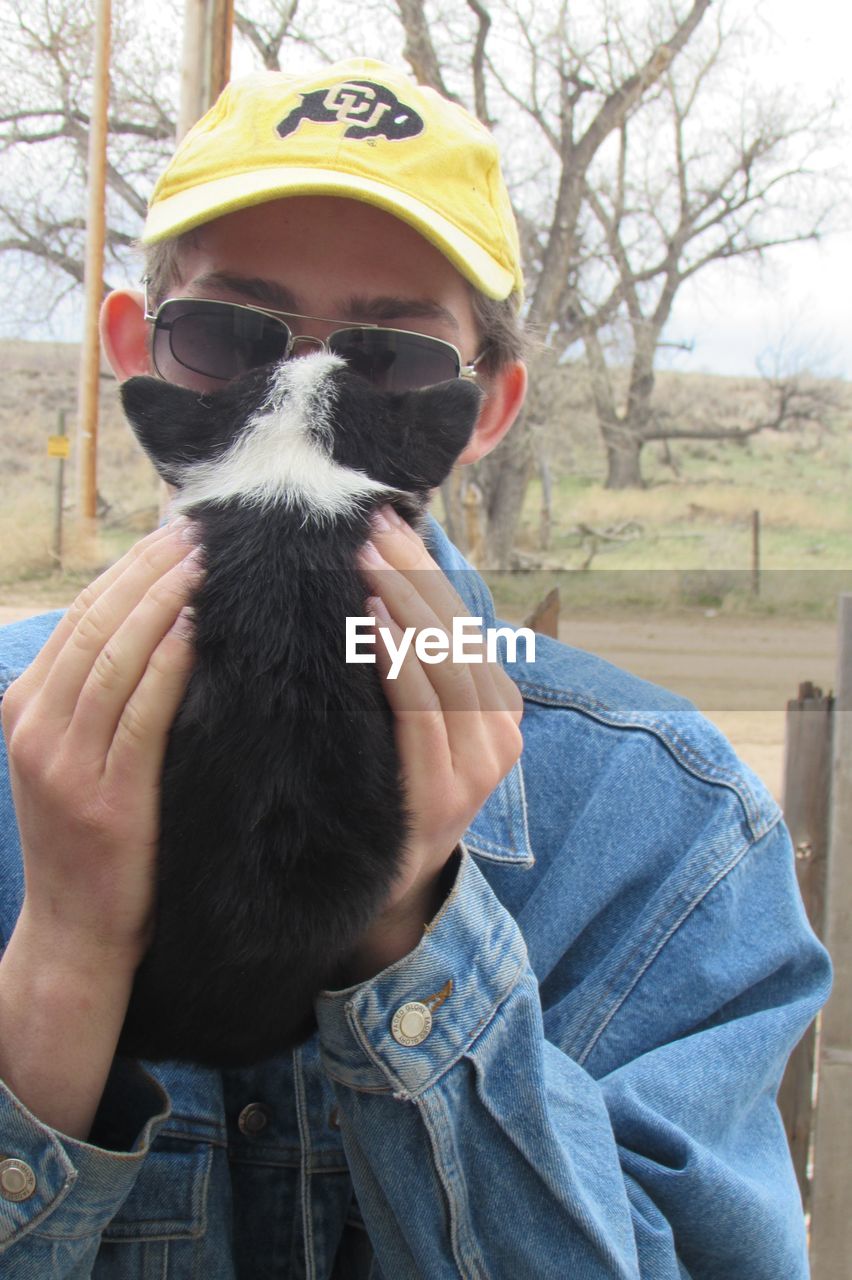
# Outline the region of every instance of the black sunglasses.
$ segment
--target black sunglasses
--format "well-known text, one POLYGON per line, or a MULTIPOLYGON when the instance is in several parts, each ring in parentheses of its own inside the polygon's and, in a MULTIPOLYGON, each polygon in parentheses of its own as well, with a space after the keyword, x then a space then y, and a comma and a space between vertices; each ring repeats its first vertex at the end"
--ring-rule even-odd
POLYGON ((157 373, 167 381, 194 389, 185 371, 224 382, 268 363, 290 359, 299 343, 338 355, 356 372, 382 391, 401 392, 423 388, 460 377, 476 378, 479 355, 470 365, 464 365, 459 350, 447 341, 409 331, 364 324, 335 329, 325 340, 295 333, 285 321, 318 320, 334 324, 340 322, 221 301, 186 298, 168 299, 153 312, 149 310, 146 295, 145 319, 153 325, 152 360, 157 373))

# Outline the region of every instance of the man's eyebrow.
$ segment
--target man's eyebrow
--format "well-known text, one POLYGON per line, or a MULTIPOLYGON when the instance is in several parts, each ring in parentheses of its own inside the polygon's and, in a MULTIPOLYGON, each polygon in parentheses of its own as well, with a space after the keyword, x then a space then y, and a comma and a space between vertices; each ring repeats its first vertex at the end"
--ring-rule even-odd
POLYGON ((348 315, 369 322, 377 323, 402 318, 419 318, 438 319, 448 324, 458 333, 460 327, 457 318, 449 309, 431 299, 390 296, 369 297, 352 296, 346 301, 345 308, 348 315))
POLYGON ((239 294, 274 309, 297 314, 297 300, 294 294, 284 286, 273 281, 260 277, 244 277, 224 271, 213 271, 195 278, 192 283, 193 290, 214 291, 223 287, 231 292, 239 294))
MULTIPOLYGON (((354 294, 342 304, 339 315, 328 318, 346 320, 361 320, 367 323, 380 323, 403 318, 414 319, 419 318, 438 319, 449 325, 454 331, 459 332, 459 322, 450 310, 432 299, 393 296, 365 297, 354 294)), ((291 314, 305 314, 295 294, 281 284, 261 277, 244 277, 224 271, 214 271, 199 276, 193 282, 193 291, 213 292, 222 288, 276 310, 291 314)))

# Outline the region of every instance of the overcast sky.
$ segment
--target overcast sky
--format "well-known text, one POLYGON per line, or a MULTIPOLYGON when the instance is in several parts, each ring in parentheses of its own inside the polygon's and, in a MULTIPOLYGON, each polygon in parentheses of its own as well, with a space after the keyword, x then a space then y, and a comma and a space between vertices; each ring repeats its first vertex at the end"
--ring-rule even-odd
MULTIPOLYGON (((695 341, 694 353, 673 358, 674 367, 732 374, 753 374, 759 355, 783 342, 791 355, 821 367, 813 371, 852 378, 852 200, 848 191, 848 215, 841 211, 837 220, 846 222, 845 230, 830 236, 820 245, 799 245, 774 251, 759 277, 752 269, 711 268, 707 274, 697 276, 692 287, 685 287, 675 307, 670 337, 695 341)), ((852 6, 837 0, 768 0, 762 7, 765 22, 777 33, 773 39, 767 30, 766 49, 754 69, 756 83, 788 83, 809 98, 836 86, 844 91, 845 155, 838 153, 838 162, 852 162, 852 32, 852 6)), ((731 8, 754 14, 754 0, 731 0, 731 8)))

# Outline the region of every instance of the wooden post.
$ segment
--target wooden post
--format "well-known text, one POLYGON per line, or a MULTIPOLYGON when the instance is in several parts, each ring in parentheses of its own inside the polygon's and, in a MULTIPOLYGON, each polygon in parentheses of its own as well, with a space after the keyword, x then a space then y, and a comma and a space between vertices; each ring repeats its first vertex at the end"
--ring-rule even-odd
POLYGON ((465 554, 474 568, 484 567, 486 544, 484 522, 484 499, 481 488, 476 482, 468 479, 464 489, 462 503, 464 514, 465 536, 465 554))
POLYGON ((840 597, 838 671, 834 715, 828 860, 826 886, 826 942, 834 963, 834 990, 822 1016, 818 1079, 819 1097, 816 1120, 814 1177, 812 1191, 812 1280, 840 1280, 852 1270, 852 1202, 849 1190, 852 1161, 852 594, 840 597))
POLYGON ((85 544, 94 537, 97 503, 97 467, 100 354, 98 322, 103 293, 103 267, 105 236, 105 206, 111 17, 110 0, 97 0, 95 12, 95 50, 92 100, 88 152, 88 201, 85 267, 85 307, 78 390, 78 456, 79 518, 81 541, 85 544))
MULTIPOLYGON (((828 815, 830 790, 833 699, 808 682, 800 686, 797 698, 788 702, 785 734, 784 813, 795 851, 799 885, 810 922, 817 935, 823 939, 825 931, 825 888, 828 842, 828 815)), ((815 1064, 816 1026, 812 1024, 795 1049, 788 1064, 778 1099, 805 1208, 809 1207, 808 1159, 811 1145, 813 1124, 813 1087, 815 1064)))
POLYGON ((539 546, 541 550, 549 550, 551 545, 552 523, 552 479, 548 459, 542 454, 539 459, 539 471, 541 483, 541 504, 539 530, 539 546))
POLYGON ((464 526, 464 511, 462 503, 463 491, 463 469, 455 465, 441 485, 441 495, 443 507, 443 522, 448 538, 464 555, 467 551, 464 526))
POLYGON ((542 634, 558 639, 558 630, 560 606, 560 596, 558 588, 553 588, 535 607, 522 625, 542 634))
MULTIPOLYGON (((234 0, 184 0, 184 17, 180 98, 175 140, 179 143, 185 135, 214 103, 230 78, 234 0)), ((169 488, 162 481, 159 487, 160 516, 165 519, 170 503, 169 488)))
POLYGON ((177 130, 178 142, 214 103, 229 79, 234 5, 233 0, 185 0, 180 106, 177 130))
POLYGON ((752 539, 752 577, 751 584, 752 594, 757 597, 760 593, 760 510, 753 510, 751 523, 752 539))

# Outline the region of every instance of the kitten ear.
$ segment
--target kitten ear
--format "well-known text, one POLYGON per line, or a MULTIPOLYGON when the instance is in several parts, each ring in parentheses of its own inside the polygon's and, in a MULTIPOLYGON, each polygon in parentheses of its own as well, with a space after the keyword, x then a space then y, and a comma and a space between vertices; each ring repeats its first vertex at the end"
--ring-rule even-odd
POLYGON ((134 433, 160 475, 169 484, 180 485, 182 471, 187 464, 200 459, 200 444, 210 439, 209 422, 211 415, 210 402, 198 393, 149 376, 135 376, 122 383, 120 390, 123 409, 134 433))
POLYGON ((430 487, 436 487, 444 480, 469 441, 475 426, 484 394, 473 382, 462 379, 456 379, 435 386, 412 392, 406 393, 405 400, 411 423, 406 439, 407 461, 430 487))

